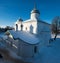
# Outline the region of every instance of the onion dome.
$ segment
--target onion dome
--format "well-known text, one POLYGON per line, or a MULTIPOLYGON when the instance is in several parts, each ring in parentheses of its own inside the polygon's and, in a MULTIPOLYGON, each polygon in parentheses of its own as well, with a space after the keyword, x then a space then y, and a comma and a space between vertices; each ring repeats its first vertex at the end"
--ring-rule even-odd
POLYGON ((18 20, 19 21, 21 21, 19 22, 23 21, 20 17, 18 20))
POLYGON ((17 21, 17 23, 21 23, 23 21, 20 17, 17 21))
POLYGON ((16 24, 18 24, 22 22, 23 21, 20 17, 15 23, 16 24))
POLYGON ((35 7, 31 12, 32 13, 36 13, 40 14, 39 9, 38 11, 35 7))

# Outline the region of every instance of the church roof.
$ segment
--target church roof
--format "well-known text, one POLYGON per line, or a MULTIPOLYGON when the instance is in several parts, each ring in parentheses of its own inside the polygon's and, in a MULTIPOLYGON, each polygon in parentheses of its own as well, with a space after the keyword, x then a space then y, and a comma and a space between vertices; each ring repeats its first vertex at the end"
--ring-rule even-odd
POLYGON ((23 21, 20 17, 15 23, 16 24, 18 24, 22 22, 23 21))
POLYGON ((24 21, 23 20, 23 24, 25 22, 29 22, 38 21, 35 19, 36 20, 29 19, 24 21))
POLYGON ((32 13, 36 13, 40 14, 39 10, 38 10, 34 8, 31 12, 32 13))
POLYGON ((40 20, 37 21, 39 22, 50 25, 50 24, 44 21, 40 20))
POLYGON ((35 44, 39 43, 39 39, 34 35, 28 32, 22 31, 18 31, 10 30, 10 32, 15 39, 19 38, 20 39, 25 42, 29 44, 35 44))
POLYGON ((23 21, 20 17, 17 21, 18 23, 23 21))
POLYGON ((50 25, 50 24, 44 21, 35 19, 36 20, 29 19, 25 21, 23 21, 23 23, 28 22, 34 22, 32 21, 36 22, 39 22, 50 25))
POLYGON ((22 21, 24 21, 20 18, 17 20, 22 21))

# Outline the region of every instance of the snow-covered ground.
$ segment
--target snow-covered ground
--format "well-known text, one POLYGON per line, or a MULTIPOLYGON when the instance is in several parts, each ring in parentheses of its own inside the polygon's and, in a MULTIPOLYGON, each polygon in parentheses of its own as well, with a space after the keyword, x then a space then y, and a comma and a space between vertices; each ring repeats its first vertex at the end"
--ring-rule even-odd
POLYGON ((49 47, 48 46, 44 47, 43 46, 40 50, 41 58, 41 63, 60 63, 60 39, 58 37, 56 40, 51 43, 49 47))
MULTIPOLYGON (((51 37, 54 38, 55 36, 55 34, 51 34, 51 37)), ((60 38, 60 33, 58 36, 57 34, 57 38, 60 38)))
MULTIPOLYGON (((36 61, 33 63, 60 63, 60 35, 58 35, 56 39, 56 40, 53 41, 49 44, 51 45, 44 46, 41 48, 40 49, 40 56, 39 54, 40 58, 40 62, 36 62, 36 61)), ((54 37, 54 36, 53 35, 53 37, 54 37)))

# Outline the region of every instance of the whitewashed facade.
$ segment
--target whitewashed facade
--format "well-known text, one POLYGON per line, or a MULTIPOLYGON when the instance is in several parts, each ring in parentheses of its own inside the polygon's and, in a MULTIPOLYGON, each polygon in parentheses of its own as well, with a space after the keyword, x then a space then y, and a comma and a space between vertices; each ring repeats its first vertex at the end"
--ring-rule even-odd
POLYGON ((31 14, 30 19, 23 21, 21 18, 16 21, 18 22, 15 22, 15 31, 19 30, 17 31, 21 30, 21 26, 22 24, 22 29, 23 31, 27 31, 34 34, 38 34, 38 36, 40 32, 43 31, 50 31, 50 24, 47 23, 39 19, 40 15, 40 14, 39 10, 38 10, 34 8, 31 12, 31 14))
POLYGON ((9 39, 14 39, 15 41, 16 39, 15 44, 13 40, 11 45, 15 45, 16 49, 18 50, 17 53, 18 55, 25 58, 29 58, 30 57, 31 58, 35 56, 37 54, 38 56, 39 51, 38 46, 39 48, 39 42, 40 42, 38 38, 32 34, 27 32, 21 31, 17 31, 11 30, 13 31, 9 31, 10 33, 9 39), (13 38, 10 37, 12 34, 13 38), (17 42, 16 43, 16 41, 17 41, 17 42))
POLYGON ((15 31, 10 32, 13 35, 13 37, 15 37, 17 39, 19 38, 19 42, 18 43, 19 43, 18 49, 19 48, 19 55, 23 57, 32 57, 34 56, 40 52, 39 50, 40 49, 40 46, 47 45, 49 43, 49 39, 50 39, 50 24, 46 23, 46 22, 42 21, 39 19, 40 13, 39 10, 36 9, 35 7, 31 12, 31 16, 30 16, 30 19, 24 21, 21 18, 17 20, 17 22, 15 22, 15 26, 14 27, 15 27, 15 31), (36 41, 36 39, 39 39, 36 41), (21 35, 21 34, 23 34, 21 35), (34 40, 35 40, 35 41, 34 40), (33 41, 33 42, 32 42, 33 41))

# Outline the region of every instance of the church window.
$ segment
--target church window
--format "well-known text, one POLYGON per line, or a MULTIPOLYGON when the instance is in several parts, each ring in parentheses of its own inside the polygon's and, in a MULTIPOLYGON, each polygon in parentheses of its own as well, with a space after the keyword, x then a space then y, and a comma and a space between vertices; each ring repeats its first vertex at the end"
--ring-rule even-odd
POLYGON ((27 31, 27 26, 26 29, 27 31))
POLYGON ((16 30, 18 30, 18 25, 16 23, 16 30))
POLYGON ((21 23, 21 32, 23 29, 23 25, 21 23))
POLYGON ((18 27, 17 23, 16 26, 17 27, 18 27))
POLYGON ((37 53, 37 46, 35 46, 34 49, 34 53, 37 53))
POLYGON ((21 29, 23 27, 22 23, 21 25, 21 29))
POLYGON ((33 26, 31 24, 30 29, 30 33, 33 33, 33 26))

